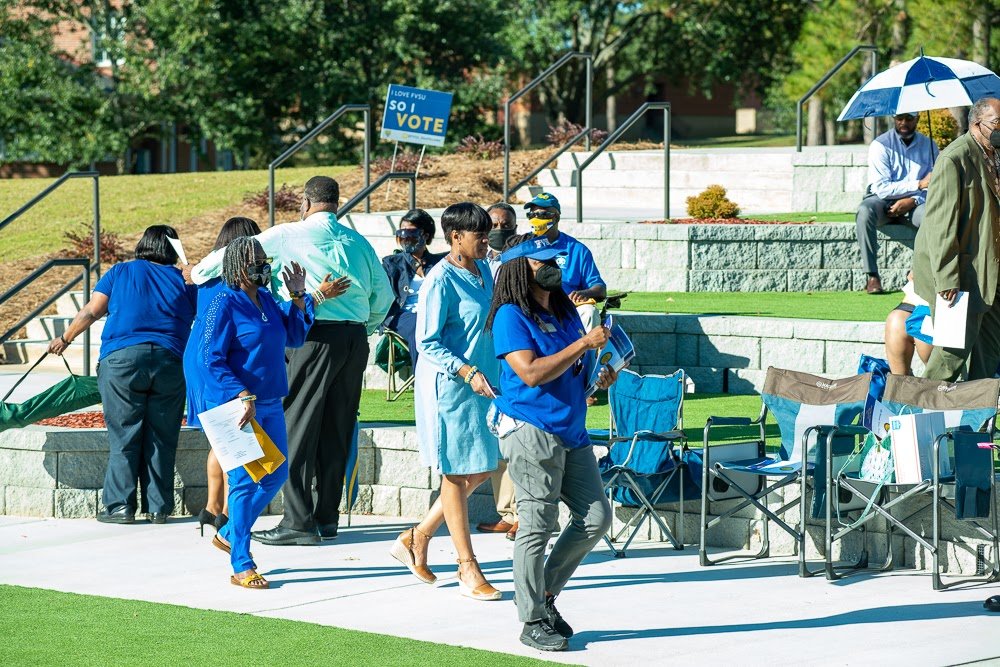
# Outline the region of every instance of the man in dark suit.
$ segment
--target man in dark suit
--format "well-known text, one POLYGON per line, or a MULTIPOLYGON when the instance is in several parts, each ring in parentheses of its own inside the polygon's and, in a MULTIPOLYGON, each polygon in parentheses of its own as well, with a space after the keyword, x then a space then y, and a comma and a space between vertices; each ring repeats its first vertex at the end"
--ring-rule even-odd
POLYGON ((1000 265, 1000 180, 998 166, 1000 155, 1000 99, 983 97, 972 107, 969 114, 969 132, 949 145, 941 154, 935 166, 933 182, 928 192, 925 217, 916 239, 913 261, 914 284, 917 294, 933 305, 938 295, 952 304, 958 291, 968 292, 968 318, 964 348, 946 348, 935 346, 928 361, 925 377, 941 380, 992 378, 1000 360, 1000 299, 997 294, 1000 265))

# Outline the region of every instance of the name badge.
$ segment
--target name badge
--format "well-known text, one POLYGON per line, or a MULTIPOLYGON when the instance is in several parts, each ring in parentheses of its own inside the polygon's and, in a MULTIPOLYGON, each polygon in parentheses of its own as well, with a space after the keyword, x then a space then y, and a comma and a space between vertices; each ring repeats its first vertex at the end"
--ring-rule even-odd
POLYGON ((552 324, 548 322, 541 322, 540 325, 542 332, 550 334, 556 332, 556 327, 552 324))

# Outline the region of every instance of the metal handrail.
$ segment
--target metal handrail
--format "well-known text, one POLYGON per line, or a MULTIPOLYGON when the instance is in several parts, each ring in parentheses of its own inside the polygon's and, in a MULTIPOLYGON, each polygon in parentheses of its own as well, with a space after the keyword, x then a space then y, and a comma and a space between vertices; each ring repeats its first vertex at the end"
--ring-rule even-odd
POLYGON ((586 61, 585 116, 585 126, 583 130, 533 172, 532 175, 518 183, 513 190, 520 188, 550 164, 571 146, 578 142, 582 135, 585 140, 585 149, 590 150, 592 123, 593 54, 585 52, 570 51, 565 54, 538 76, 506 100, 504 104, 504 169, 503 192, 504 201, 508 201, 511 191, 509 184, 510 178, 510 160, 511 128, 510 111, 512 103, 535 88, 551 76, 564 65, 571 60, 581 58, 586 61))
MULTIPOLYGON (((0 345, 9 340, 12 335, 41 313, 74 287, 82 280, 84 303, 89 302, 91 288, 90 281, 91 263, 85 258, 61 258, 50 260, 17 283, 0 296, 0 305, 2 305, 45 273, 53 268, 63 266, 78 266, 82 267, 81 276, 71 280, 65 284, 44 302, 33 309, 19 321, 0 336, 0 345)), ((83 375, 90 375, 91 335, 89 327, 83 331, 83 375)))
POLYGON ((871 52, 872 70, 872 77, 878 73, 878 50, 875 45, 865 44, 856 46, 826 73, 797 103, 796 140, 796 152, 802 152, 802 136, 803 108, 806 101, 822 87, 859 52, 866 51, 871 52))
POLYGON ((385 183, 391 180, 408 180, 410 185, 409 208, 411 209, 416 208, 416 184, 417 176, 415 172, 391 172, 383 175, 374 182, 367 186, 360 192, 338 209, 337 214, 338 219, 341 219, 349 213, 361 200, 367 198, 378 188, 385 183))
POLYGON ((649 110, 664 110, 664 220, 670 220, 670 141, 671 103, 664 101, 660 102, 646 102, 641 106, 630 116, 583 162, 574 170, 574 184, 576 188, 576 208, 577 222, 582 224, 583 194, 583 186, 582 181, 583 171, 602 153, 612 144, 616 141, 640 118, 649 110))
MULTIPOLYGON (((364 117, 364 136, 363 157, 365 177, 365 189, 369 188, 370 182, 370 147, 371 121, 371 107, 367 104, 347 104, 342 106, 312 129, 298 141, 272 161, 268 166, 269 174, 269 224, 273 227, 275 223, 275 169, 297 152, 305 145, 310 142, 331 124, 338 119, 345 113, 361 111, 364 117)), ((366 201, 366 212, 370 212, 370 201, 366 201)))

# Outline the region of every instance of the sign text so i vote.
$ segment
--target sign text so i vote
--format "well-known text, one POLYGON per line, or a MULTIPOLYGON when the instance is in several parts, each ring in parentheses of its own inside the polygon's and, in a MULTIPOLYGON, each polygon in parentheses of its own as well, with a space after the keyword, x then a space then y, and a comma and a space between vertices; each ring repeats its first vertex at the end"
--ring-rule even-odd
POLYGON ((380 137, 384 140, 435 146, 444 145, 453 94, 426 89, 414 88, 390 83, 387 95, 380 137))

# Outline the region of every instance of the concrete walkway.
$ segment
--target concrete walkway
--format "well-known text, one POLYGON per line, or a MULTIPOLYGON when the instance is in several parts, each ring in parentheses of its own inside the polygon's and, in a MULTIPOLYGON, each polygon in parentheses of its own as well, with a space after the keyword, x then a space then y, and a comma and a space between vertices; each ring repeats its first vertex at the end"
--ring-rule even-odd
MULTIPOLYGON (((505 593, 503 602, 487 603, 460 598, 454 578, 454 551, 443 530, 432 544, 430 562, 441 579, 435 587, 420 583, 386 553, 393 539, 407 524, 378 517, 360 517, 336 539, 317 547, 268 547, 254 543, 255 556, 274 587, 268 591, 248 591, 230 585, 227 557, 199 535, 193 520, 177 520, 160 527, 142 522, 131 526, 104 525, 92 520, 47 520, 0 517, 0 583, 269 616, 583 664, 604 665, 673 664, 902 664, 941 665, 1000 659, 1000 615, 983 611, 982 599, 1000 592, 1000 585, 940 593, 931 591, 929 575, 906 570, 883 576, 858 576, 833 585, 822 579, 799 580, 792 558, 700 568, 693 548, 678 553, 659 544, 640 545, 625 559, 612 559, 602 545, 590 555, 559 599, 560 610, 577 631, 568 653, 546 654, 525 648, 517 640, 520 628, 511 599, 511 543, 497 535, 473 535, 474 546, 487 577, 505 593)), ((257 528, 273 526, 278 517, 263 517, 257 528)))

